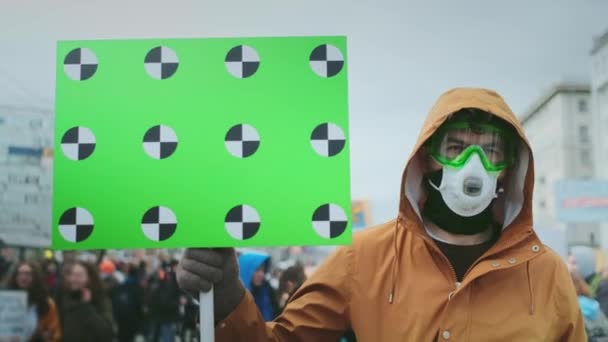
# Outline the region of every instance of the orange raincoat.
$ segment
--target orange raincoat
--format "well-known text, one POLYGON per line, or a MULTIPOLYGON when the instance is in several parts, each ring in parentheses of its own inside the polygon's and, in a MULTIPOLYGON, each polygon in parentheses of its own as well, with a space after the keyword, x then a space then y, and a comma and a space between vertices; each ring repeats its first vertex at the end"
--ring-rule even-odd
POLYGON ((396 220, 355 234, 352 246, 339 248, 295 294, 281 316, 271 323, 264 323, 249 292, 235 310, 216 327, 216 341, 234 341, 335 342, 347 328, 354 331, 359 342, 448 341, 531 341, 586 341, 583 321, 572 282, 565 264, 555 253, 541 243, 533 230, 532 199, 534 176, 533 160, 528 141, 518 120, 500 96, 491 90, 462 88, 451 90, 441 96, 428 115, 417 143, 403 174, 400 209, 396 220), (423 144, 451 114, 461 109, 471 107, 490 112, 514 126, 522 141, 518 162, 510 168, 505 191, 496 201, 497 215, 504 221, 502 234, 496 244, 473 264, 461 283, 457 283, 455 273, 449 262, 426 232, 419 213, 423 200, 421 148, 423 144))

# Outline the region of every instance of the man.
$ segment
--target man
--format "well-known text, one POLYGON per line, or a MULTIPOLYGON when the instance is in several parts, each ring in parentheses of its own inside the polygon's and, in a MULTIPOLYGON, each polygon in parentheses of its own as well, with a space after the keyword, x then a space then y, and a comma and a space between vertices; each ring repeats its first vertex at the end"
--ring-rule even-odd
POLYGON ((148 302, 152 324, 148 338, 149 341, 158 341, 163 342, 174 341, 177 332, 176 325, 179 320, 180 290, 176 281, 175 268, 178 266, 176 261, 168 262, 164 261, 161 268, 150 278, 149 287, 149 295, 148 302))
POLYGON ((291 266, 284 270, 280 276, 278 290, 279 311, 282 311, 291 297, 299 287, 303 284, 307 277, 305 271, 304 267, 299 263, 294 264, 296 265, 291 266))
POLYGON ((239 255, 238 260, 240 268, 240 279, 253 297, 257 306, 265 321, 270 321, 274 319, 278 310, 276 294, 274 290, 266 279, 266 275, 269 271, 270 265, 270 256, 266 254, 257 252, 246 252, 239 255))
POLYGON ((113 314, 117 328, 118 342, 132 342, 140 328, 143 320, 143 303, 144 291, 140 283, 139 272, 138 268, 134 265, 130 264, 124 264, 123 269, 126 276, 124 280, 111 289, 109 293, 112 301, 113 314))
POLYGON ((520 123, 500 96, 491 90, 462 88, 451 90, 441 96, 428 115, 416 145, 403 174, 398 219, 354 235, 352 246, 339 248, 293 296, 283 313, 273 323, 265 324, 250 295, 237 279, 238 266, 232 249, 189 249, 180 263, 178 278, 182 287, 192 293, 215 286, 216 341, 335 341, 345 331, 351 329, 359 342, 418 341, 586 341, 584 325, 567 267, 554 252, 543 246, 532 229, 532 199, 534 172, 532 154, 520 123))

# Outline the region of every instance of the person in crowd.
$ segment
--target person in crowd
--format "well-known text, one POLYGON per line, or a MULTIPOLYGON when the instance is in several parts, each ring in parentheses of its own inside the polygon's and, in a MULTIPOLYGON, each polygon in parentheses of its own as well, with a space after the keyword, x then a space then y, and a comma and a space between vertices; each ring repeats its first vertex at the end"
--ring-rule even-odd
POLYGON ((579 342, 586 339, 584 323, 574 287, 565 264, 558 255, 542 244, 533 229, 532 197, 534 182, 534 164, 531 149, 520 122, 502 98, 495 91, 472 88, 456 88, 448 91, 439 98, 428 114, 417 142, 404 170, 399 189, 399 209, 395 220, 356 233, 350 246, 339 247, 294 294, 281 315, 272 322, 266 323, 248 284, 239 281, 237 260, 234 249, 187 249, 180 263, 178 281, 183 289, 192 294, 214 288, 216 326, 215 341, 297 341, 334 342, 350 328, 358 341, 542 341, 579 342))
POLYGON ((57 292, 60 291, 59 276, 59 265, 57 261, 53 259, 45 259, 42 265, 44 281, 45 285, 48 290, 49 294, 54 298, 57 296, 57 292))
POLYGON ((289 300, 295 291, 303 284, 306 279, 306 276, 304 268, 299 262, 293 266, 289 267, 283 271, 279 279, 278 295, 278 299, 279 311, 282 312, 286 305, 289 300))
POLYGON ((181 303, 183 307, 183 314, 181 330, 181 340, 187 342, 191 341, 199 335, 198 328, 199 308, 193 297, 187 295, 183 295, 180 299, 181 303))
POLYGON ((7 285, 8 279, 11 272, 12 266, 12 262, 7 257, 8 249, 4 241, 0 238, 0 288, 5 288, 7 285))
POLYGON ((593 298, 595 296, 602 279, 601 273, 597 273, 596 252, 592 247, 586 246, 572 246, 570 249, 570 254, 568 260, 569 263, 575 266, 577 272, 589 286, 593 298))
POLYGON ((113 323, 111 303, 109 297, 104 291, 96 266, 82 261, 73 261, 66 270, 66 277, 64 281, 64 287, 59 300, 59 307, 63 337, 62 341, 67 342, 97 341, 102 342, 113 341, 113 323))
POLYGON ((605 258, 600 274, 602 280, 600 282, 597 289, 595 298, 597 299, 604 314, 608 317, 608 262, 605 258))
POLYGON ((12 290, 21 290, 27 292, 28 308, 26 316, 23 322, 24 332, 24 336, 23 341, 38 342, 59 342, 61 338, 61 331, 58 311, 54 301, 49 295, 43 281, 41 272, 35 264, 30 262, 19 262, 16 267, 10 278, 8 288, 12 290))
POLYGON ((608 342, 608 320, 600 308, 599 302, 592 297, 591 291, 590 287, 584 279, 580 276, 574 267, 571 271, 571 275, 579 301, 580 308, 584 318, 585 326, 589 342, 608 342))
POLYGON ((269 321, 273 320, 276 316, 279 310, 278 303, 275 291, 266 278, 266 274, 270 271, 271 263, 270 255, 264 253, 247 251, 241 254, 238 259, 240 266, 240 278, 242 282, 252 295, 257 306, 261 313, 264 320, 269 321))
POLYGON ((140 284, 139 275, 139 271, 135 265, 127 265, 124 273, 127 275, 123 282, 113 287, 111 291, 112 306, 114 319, 117 326, 118 342, 133 342, 137 333, 140 331, 143 322, 143 289, 140 284))
POLYGON ((591 298, 597 299, 604 314, 608 316, 608 280, 603 277, 602 273, 597 272, 597 262, 595 250, 588 246, 574 246, 570 248, 569 264, 570 263, 574 265, 578 273, 583 279, 588 284, 591 298))
POLYGON ((161 268, 156 273, 151 276, 148 286, 149 296, 148 303, 150 314, 150 327, 148 341, 153 342, 159 341, 162 342, 173 342, 177 332, 177 326, 180 316, 179 310, 181 291, 178 286, 175 275, 175 268, 178 262, 175 261, 171 262, 164 262, 161 268))
POLYGON ((114 262, 108 258, 104 258, 99 264, 98 269, 103 288, 106 293, 111 293, 116 286, 117 286, 124 280, 121 273, 118 270, 114 262))

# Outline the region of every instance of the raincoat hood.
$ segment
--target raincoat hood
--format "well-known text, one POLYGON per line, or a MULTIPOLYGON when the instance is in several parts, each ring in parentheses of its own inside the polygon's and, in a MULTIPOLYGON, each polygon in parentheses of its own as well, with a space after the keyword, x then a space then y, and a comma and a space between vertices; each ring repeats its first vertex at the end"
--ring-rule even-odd
POLYGON ((252 291, 252 286, 251 282, 254 274, 260 266, 264 265, 265 269, 265 272, 267 272, 270 266, 270 256, 267 254, 256 252, 247 252, 242 254, 238 257, 240 277, 242 281, 248 290, 252 291))
MULTIPOLYGON (((518 219, 519 226, 532 226, 532 212, 531 208, 534 174, 532 156, 527 138, 518 120, 506 103, 497 93, 491 90, 471 88, 456 88, 445 93, 439 98, 430 111, 424 123, 416 144, 406 166, 402 179, 400 211, 400 216, 415 217, 421 219, 420 208, 425 197, 423 182, 424 171, 423 167, 425 155, 422 150, 424 144, 453 113, 465 108, 474 108, 482 110, 496 116, 511 125, 520 138, 516 163, 509 168, 508 183, 504 184, 505 192, 497 199, 495 216, 498 216, 504 229, 508 227, 518 219)), ((512 232, 513 238, 517 238, 530 233, 529 231, 512 232)))

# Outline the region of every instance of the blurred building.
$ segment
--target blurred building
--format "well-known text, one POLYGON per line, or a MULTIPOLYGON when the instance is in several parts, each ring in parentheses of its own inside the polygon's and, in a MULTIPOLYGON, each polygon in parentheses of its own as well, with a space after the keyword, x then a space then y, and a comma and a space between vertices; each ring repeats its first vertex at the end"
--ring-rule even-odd
MULTIPOLYGON (((598 147, 595 150, 595 160, 597 161, 596 174, 597 178, 604 180, 608 180, 608 30, 604 34, 595 40, 591 53, 592 67, 591 79, 592 101, 592 107, 595 117, 596 124, 594 128, 596 137, 595 145, 598 147)), ((601 222, 601 231, 607 236, 603 238, 603 246, 608 248, 608 222, 601 222)))
POLYGON ((595 223, 564 223, 558 221, 556 213, 555 192, 555 183, 562 180, 585 179, 590 179, 594 177, 596 164, 594 153, 596 133, 593 127, 594 118, 592 114, 591 101, 591 87, 586 84, 572 84, 564 83, 554 87, 536 101, 527 112, 522 115, 521 119, 524 128, 529 138, 535 159, 535 184, 533 210, 534 214, 534 223, 536 228, 549 229, 558 229, 566 234, 568 244, 599 244, 602 238, 600 232, 599 225, 595 223))
POLYGON ((591 86, 593 109, 597 121, 596 130, 598 137, 598 148, 596 152, 596 159, 598 162, 598 176, 603 178, 608 176, 608 82, 608 30, 602 36, 596 39, 591 53, 591 86))
POLYGON ((597 169, 597 175, 601 178, 608 178, 608 83, 608 30, 602 36, 595 40, 594 46, 591 52, 592 62, 591 84, 592 98, 592 107, 597 123, 595 129, 597 136, 597 147, 596 151, 597 169))
POLYGON ((13 246, 36 247, 50 247, 51 233, 50 221, 51 213, 53 136, 52 110, 48 108, 40 108, 28 106, 0 105, 0 239, 13 246))

